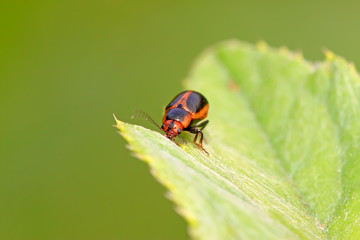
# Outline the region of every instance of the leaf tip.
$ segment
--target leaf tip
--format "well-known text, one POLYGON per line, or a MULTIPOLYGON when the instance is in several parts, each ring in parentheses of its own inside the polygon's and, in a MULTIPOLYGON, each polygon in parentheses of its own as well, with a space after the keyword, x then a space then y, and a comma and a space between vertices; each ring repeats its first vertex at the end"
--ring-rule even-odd
POLYGON ((268 49, 268 44, 263 40, 261 40, 257 42, 256 45, 257 49, 261 51, 264 51, 268 49))
POLYGON ((350 70, 354 72, 357 72, 355 64, 353 62, 349 62, 348 65, 350 70))
POLYGON ((328 59, 329 61, 334 60, 335 56, 335 54, 331 51, 326 48, 324 48, 323 51, 327 61, 328 59))
POLYGON ((295 52, 295 58, 299 60, 304 60, 303 52, 300 50, 296 51, 295 52))
POLYGON ((279 47, 279 53, 284 55, 288 55, 290 51, 289 50, 286 46, 283 46, 279 47))
POLYGON ((194 226, 193 227, 197 225, 198 221, 195 215, 190 211, 189 211, 182 207, 177 207, 176 210, 181 216, 183 216, 190 226, 194 226))
POLYGON ((119 128, 120 130, 120 125, 124 124, 123 123, 122 121, 118 120, 115 114, 113 112, 114 121, 115 119, 116 124, 112 126, 119 128))

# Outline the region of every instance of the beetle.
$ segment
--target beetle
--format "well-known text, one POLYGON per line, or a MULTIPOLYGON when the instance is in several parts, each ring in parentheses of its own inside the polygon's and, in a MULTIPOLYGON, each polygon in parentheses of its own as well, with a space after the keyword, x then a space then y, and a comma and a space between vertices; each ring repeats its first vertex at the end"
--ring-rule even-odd
POLYGON ((201 93, 191 90, 187 90, 180 93, 174 97, 170 103, 166 106, 164 115, 162 120, 162 124, 161 128, 147 113, 139 110, 136 110, 131 118, 137 117, 141 117, 146 119, 150 121, 160 129, 165 132, 165 136, 174 142, 174 138, 178 135, 183 131, 187 131, 195 134, 194 143, 200 148, 207 154, 209 153, 202 146, 204 137, 203 130, 209 122, 209 120, 201 121, 207 117, 208 112, 209 108, 209 104, 207 100, 201 93), (197 140, 200 135, 199 141, 197 144, 197 140))
POLYGON ((163 117, 161 129, 165 132, 165 136, 171 140, 172 140, 183 131, 187 131, 195 134, 194 143, 200 147, 206 154, 207 152, 202 146, 204 135, 202 131, 206 126, 209 122, 209 120, 201 121, 207 117, 209 106, 207 99, 200 93, 195 91, 187 90, 182 92, 175 96, 171 102, 166 106, 164 115, 163 117), (200 136, 199 142, 197 143, 198 136, 200 136))

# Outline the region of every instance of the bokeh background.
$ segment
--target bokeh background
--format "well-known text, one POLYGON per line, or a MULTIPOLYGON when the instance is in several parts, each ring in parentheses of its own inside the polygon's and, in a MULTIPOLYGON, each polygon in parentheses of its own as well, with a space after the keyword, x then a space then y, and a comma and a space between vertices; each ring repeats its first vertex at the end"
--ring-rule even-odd
POLYGON ((358 67, 360 63, 360 5, 358 1, 180 1, 84 1, 80 0, 64 1, 35 1, 1 1, 0 6, 0 225, 0 239, 188 239, 185 221, 173 211, 174 205, 164 197, 165 189, 153 179, 146 165, 133 157, 126 148, 126 144, 113 127, 112 113, 116 113, 119 119, 152 127, 149 123, 139 120, 129 120, 133 109, 144 109, 160 123, 164 107, 173 96, 182 90, 181 82, 186 76, 195 58, 206 47, 223 40, 234 38, 254 43, 262 39, 274 46, 287 46, 291 49, 302 51, 306 59, 323 60, 321 49, 326 47, 354 62, 358 67))

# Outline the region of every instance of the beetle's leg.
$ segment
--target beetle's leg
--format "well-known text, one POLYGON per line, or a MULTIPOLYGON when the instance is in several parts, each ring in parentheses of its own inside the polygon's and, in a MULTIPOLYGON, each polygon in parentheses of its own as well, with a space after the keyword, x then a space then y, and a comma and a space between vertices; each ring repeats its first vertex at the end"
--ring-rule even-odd
POLYGON ((195 143, 197 142, 194 143, 197 145, 201 148, 203 148, 202 145, 203 138, 203 134, 201 130, 199 129, 196 130, 199 132, 197 132, 195 137, 198 137, 196 136, 200 135, 200 139, 199 143, 195 143))
MULTIPOLYGON (((193 126, 193 128, 198 128, 200 130, 203 130, 209 122, 209 120, 205 120, 207 121, 202 122, 197 125, 193 126)), ((204 139, 203 133, 200 131, 201 133, 200 143, 202 146, 202 143, 204 139)), ((194 142, 196 145, 196 141, 197 139, 198 133, 195 135, 194 142)))
POLYGON ((203 130, 209 122, 209 120, 205 120, 207 121, 204 121, 198 124, 199 125, 192 126, 195 128, 200 128, 200 130, 203 130))
POLYGON ((204 138, 202 130, 208 123, 209 121, 207 120, 195 126, 191 127, 190 127, 186 130, 190 132, 196 134, 194 138, 194 143, 199 147, 207 154, 209 155, 209 153, 203 148, 202 143, 204 138), (200 134, 200 140, 198 144, 197 142, 198 134, 199 136, 200 134))
POLYGON ((204 149, 202 145, 203 140, 204 136, 203 138, 203 133, 200 129, 199 131, 196 135, 196 137, 199 133, 200 135, 200 139, 199 143, 196 144, 195 142, 195 144, 199 147, 208 155, 210 154, 204 149))
POLYGON ((197 131, 193 141, 195 145, 196 143, 197 145, 196 140, 197 142, 198 133, 197 131))

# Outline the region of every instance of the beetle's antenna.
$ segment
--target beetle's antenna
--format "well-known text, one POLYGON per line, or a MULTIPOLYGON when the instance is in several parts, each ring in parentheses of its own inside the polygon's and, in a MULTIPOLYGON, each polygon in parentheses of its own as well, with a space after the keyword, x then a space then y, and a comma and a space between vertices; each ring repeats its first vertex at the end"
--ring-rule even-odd
POLYGON ((132 119, 135 118, 142 118, 153 123, 155 126, 161 130, 161 127, 146 113, 140 110, 137 109, 133 111, 133 113, 131 117, 132 119))

